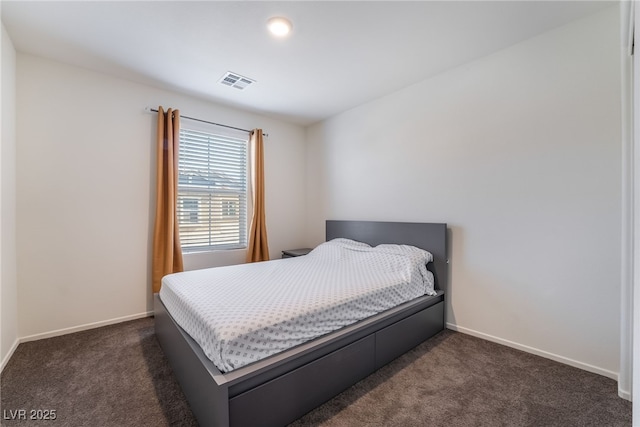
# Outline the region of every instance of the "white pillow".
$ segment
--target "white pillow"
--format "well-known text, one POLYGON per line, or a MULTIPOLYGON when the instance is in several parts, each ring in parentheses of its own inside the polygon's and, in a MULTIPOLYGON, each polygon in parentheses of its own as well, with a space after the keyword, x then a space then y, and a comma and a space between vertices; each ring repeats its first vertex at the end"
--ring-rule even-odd
POLYGON ((433 262, 433 255, 429 252, 420 248, 413 246, 409 245, 387 244, 379 244, 373 249, 378 250, 385 252, 389 252, 408 255, 408 256, 420 258, 424 259, 424 263, 433 262))
POLYGON ((357 241, 351 239, 343 238, 335 238, 326 243, 336 244, 343 247, 360 248, 371 248, 371 246, 366 243, 357 241))

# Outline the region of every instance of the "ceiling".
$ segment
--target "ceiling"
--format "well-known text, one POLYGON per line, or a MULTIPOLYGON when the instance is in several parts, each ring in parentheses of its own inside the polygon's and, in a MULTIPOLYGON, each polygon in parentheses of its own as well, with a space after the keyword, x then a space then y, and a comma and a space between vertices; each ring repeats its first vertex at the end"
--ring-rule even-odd
POLYGON ((373 1, 285 1, 199 1, 100 1, 1 1, 2 20, 17 50, 139 82, 177 91, 221 104, 237 107, 303 125, 310 124, 403 88, 449 69, 499 50, 612 5, 612 1, 495 1, 373 1), (275 39, 266 32, 266 20, 274 16, 285 16, 293 22, 293 31, 287 39, 275 39), (244 90, 222 85, 218 81, 229 70, 257 81, 244 90))

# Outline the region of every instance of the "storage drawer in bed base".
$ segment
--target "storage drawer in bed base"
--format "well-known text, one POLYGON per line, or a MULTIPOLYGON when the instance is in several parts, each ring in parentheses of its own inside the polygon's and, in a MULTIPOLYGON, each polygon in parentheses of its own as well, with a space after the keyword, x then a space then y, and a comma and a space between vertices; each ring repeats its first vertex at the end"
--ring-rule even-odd
POLYGON ((375 369, 378 369, 395 359, 434 335, 444 329, 444 301, 397 322, 375 333, 376 340, 375 357, 375 369))
POLYGON ((229 399, 229 420, 231 426, 282 426, 302 416, 375 371, 437 333, 444 328, 444 302, 440 302, 432 306, 384 328, 288 373, 229 399), (312 387, 313 393, 308 392, 312 387))
POLYGON ((230 399, 229 404, 230 426, 282 426, 298 418, 368 375, 374 371, 375 336, 370 335, 347 346, 253 389, 230 399), (309 388, 314 388, 313 393, 308 392, 309 388))

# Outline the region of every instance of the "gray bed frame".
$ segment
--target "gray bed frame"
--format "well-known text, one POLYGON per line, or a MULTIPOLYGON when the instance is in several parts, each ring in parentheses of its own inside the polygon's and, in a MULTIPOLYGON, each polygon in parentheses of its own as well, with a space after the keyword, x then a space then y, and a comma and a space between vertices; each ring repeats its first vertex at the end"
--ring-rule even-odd
POLYGON ((220 427, 233 426, 281 426, 290 423, 437 333, 444 328, 444 288, 447 282, 447 224, 352 221, 326 221, 326 240, 343 237, 376 245, 382 243, 409 244, 430 251, 434 256, 434 262, 427 267, 435 274, 438 295, 421 297, 337 331, 286 351, 227 373, 221 373, 205 355, 197 343, 181 328, 177 325, 156 294, 155 299, 155 331, 159 341, 200 425, 220 427))

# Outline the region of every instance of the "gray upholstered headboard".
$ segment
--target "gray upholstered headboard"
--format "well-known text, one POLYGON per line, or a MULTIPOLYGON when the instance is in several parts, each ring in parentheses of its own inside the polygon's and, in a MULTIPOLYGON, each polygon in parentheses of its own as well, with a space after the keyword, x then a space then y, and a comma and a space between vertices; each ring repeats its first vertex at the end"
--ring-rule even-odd
POLYGON ((448 268, 447 263, 447 225, 443 223, 417 223, 395 222, 353 221, 326 220, 326 241, 336 238, 341 237, 363 242, 373 246, 383 243, 412 245, 431 252, 435 261, 427 266, 434 273, 436 289, 444 290, 447 283, 448 268))

